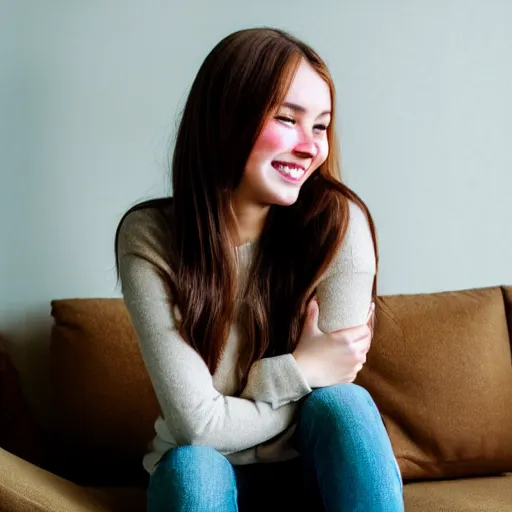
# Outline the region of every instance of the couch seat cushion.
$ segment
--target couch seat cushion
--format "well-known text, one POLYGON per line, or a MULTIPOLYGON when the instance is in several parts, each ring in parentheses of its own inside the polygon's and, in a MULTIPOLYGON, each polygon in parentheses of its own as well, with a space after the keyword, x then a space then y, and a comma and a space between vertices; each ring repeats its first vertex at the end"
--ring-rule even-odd
POLYGON ((405 506, 405 512, 512 512, 512 474, 507 474, 502 476, 466 479, 437 482, 419 482, 407 484, 404 488, 405 506))

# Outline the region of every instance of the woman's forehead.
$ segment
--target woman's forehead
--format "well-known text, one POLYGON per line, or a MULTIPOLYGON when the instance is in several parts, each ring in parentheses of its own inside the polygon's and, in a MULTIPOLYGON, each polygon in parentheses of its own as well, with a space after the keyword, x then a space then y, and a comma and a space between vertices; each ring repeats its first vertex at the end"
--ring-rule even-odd
POLYGON ((283 103, 284 104, 294 105, 300 109, 307 111, 305 113, 317 116, 331 111, 331 93, 329 85, 307 61, 303 59, 300 63, 287 91, 283 103))

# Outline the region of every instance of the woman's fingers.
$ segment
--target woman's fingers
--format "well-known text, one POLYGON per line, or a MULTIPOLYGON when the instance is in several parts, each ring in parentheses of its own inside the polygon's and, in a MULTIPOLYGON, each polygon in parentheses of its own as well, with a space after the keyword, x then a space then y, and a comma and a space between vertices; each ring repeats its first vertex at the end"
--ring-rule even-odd
POLYGON ((331 337, 332 336, 341 342, 346 342, 350 344, 355 343, 367 337, 371 333, 371 329, 368 324, 362 324, 364 325, 343 329, 331 333, 331 337))
POLYGON ((359 352, 365 355, 368 351, 370 347, 372 339, 372 331, 369 326, 365 325, 365 326, 360 327, 360 333, 357 338, 347 343, 354 352, 359 352))

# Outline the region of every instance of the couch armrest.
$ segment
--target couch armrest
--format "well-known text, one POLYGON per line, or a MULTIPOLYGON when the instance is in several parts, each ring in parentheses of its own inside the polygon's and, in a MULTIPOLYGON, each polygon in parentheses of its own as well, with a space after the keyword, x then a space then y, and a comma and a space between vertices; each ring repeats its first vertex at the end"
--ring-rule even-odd
POLYGON ((40 468, 0 448, 0 501, 3 510, 7 510, 11 512, 112 512, 111 508, 100 499, 93 490, 86 489, 40 468))

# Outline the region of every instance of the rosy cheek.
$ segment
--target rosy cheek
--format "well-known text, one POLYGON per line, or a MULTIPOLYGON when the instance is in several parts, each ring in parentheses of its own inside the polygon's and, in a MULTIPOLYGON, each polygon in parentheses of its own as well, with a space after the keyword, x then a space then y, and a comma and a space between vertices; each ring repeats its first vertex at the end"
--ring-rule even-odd
POLYGON ((316 162, 316 165, 320 165, 327 159, 329 152, 329 145, 326 139, 318 143, 317 148, 318 151, 315 158, 316 162))
POLYGON ((320 158, 322 164, 327 158, 329 153, 329 145, 327 141, 325 141, 320 147, 320 158))
POLYGON ((263 128, 253 148, 253 151, 261 152, 266 151, 278 151, 280 150, 285 151, 292 147, 295 142, 294 130, 288 130, 284 127, 280 126, 273 122, 268 122, 263 128))

